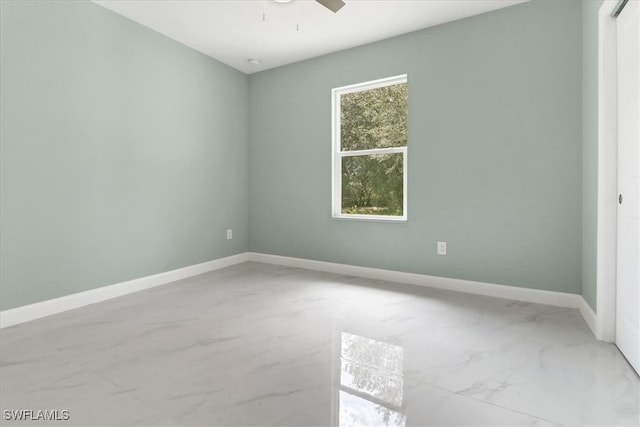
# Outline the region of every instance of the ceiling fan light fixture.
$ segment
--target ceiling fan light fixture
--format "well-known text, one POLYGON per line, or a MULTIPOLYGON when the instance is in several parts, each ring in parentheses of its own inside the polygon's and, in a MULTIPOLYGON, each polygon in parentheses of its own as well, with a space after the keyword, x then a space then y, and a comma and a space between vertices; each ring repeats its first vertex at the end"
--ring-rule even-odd
POLYGON ((345 4, 346 3, 342 0, 316 0, 317 3, 319 3, 328 9, 335 13, 337 13, 345 4))

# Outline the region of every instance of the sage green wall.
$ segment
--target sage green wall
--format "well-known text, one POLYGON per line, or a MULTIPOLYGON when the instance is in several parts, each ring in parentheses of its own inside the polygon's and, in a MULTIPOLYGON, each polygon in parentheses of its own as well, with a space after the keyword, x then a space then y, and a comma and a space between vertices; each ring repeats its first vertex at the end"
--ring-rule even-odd
POLYGON ((6 309, 242 252, 248 250, 535 288, 581 293, 595 308, 595 190, 596 158, 594 106, 597 89, 597 47, 593 46, 595 2, 584 3, 535 1, 246 77, 238 72, 89 2, 0 1, 1 29, 0 308, 6 309), (409 74, 409 222, 402 224, 330 220, 330 88, 402 73, 409 74), (447 257, 435 256, 435 240, 449 241, 447 257), (234 227, 234 240, 226 241, 223 230, 234 227), (248 224, 247 188, 252 212, 248 224))
POLYGON ((357 48, 251 75, 249 79, 250 97, 249 169, 250 231, 249 247, 252 251, 510 285, 576 293, 581 293, 582 223, 582 4, 572 1, 533 1, 357 48), (400 224, 330 219, 331 182, 331 88, 403 73, 408 73, 409 97, 408 223, 400 224), (448 241, 448 256, 436 255, 436 240, 448 241))
POLYGON ((598 12, 603 0, 584 0, 582 4, 583 46, 583 118, 583 193, 582 260, 582 295, 594 310, 596 309, 596 272, 597 202, 598 142, 598 69, 598 12))
POLYGON ((248 77, 212 59, 92 3, 73 1, 1 1, 1 76, 0 277, 1 309, 6 309, 247 251, 248 77), (226 241, 225 228, 234 228, 234 240, 226 241))

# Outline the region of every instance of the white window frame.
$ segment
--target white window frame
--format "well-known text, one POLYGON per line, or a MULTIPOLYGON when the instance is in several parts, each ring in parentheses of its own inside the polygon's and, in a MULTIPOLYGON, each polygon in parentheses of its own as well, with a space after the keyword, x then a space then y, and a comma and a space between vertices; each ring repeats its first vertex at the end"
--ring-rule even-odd
POLYGON ((398 84, 407 83, 407 74, 396 76, 350 85, 332 89, 332 217, 338 219, 373 220, 373 221, 406 222, 408 217, 407 206, 407 179, 408 175, 407 162, 407 144, 403 147, 395 147, 363 150, 341 151, 341 120, 340 97, 345 94, 363 91, 398 84), (391 153, 403 153, 403 216, 347 214, 342 213, 342 158, 365 155, 386 154, 391 153))

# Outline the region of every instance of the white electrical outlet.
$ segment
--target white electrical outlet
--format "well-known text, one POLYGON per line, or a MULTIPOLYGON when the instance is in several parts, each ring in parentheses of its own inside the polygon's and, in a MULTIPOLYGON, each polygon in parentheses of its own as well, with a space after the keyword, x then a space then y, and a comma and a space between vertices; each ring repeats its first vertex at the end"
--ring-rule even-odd
POLYGON ((233 238, 233 234, 232 229, 227 229, 226 233, 227 239, 227 240, 231 240, 233 238))
POLYGON ((446 255, 447 247, 447 242, 438 241, 437 244, 437 254, 440 255, 446 255))

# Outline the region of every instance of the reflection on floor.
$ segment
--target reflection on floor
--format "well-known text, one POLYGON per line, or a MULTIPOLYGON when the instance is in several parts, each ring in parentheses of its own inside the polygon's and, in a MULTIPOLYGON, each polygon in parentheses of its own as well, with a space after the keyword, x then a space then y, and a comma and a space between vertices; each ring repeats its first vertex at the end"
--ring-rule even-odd
POLYGON ((373 426, 377 425, 396 426, 406 426, 406 421, 403 412, 403 351, 401 347, 394 345, 343 332, 341 336, 340 406, 339 417, 339 423, 340 427, 355 426, 373 426))
POLYGON ((577 311, 337 275, 254 263, 247 263, 0 331, 0 401, 2 425, 213 425, 364 426, 482 425, 639 425, 640 381, 614 346, 596 341, 577 311), (13 421, 12 410, 69 411, 69 421, 13 421))

